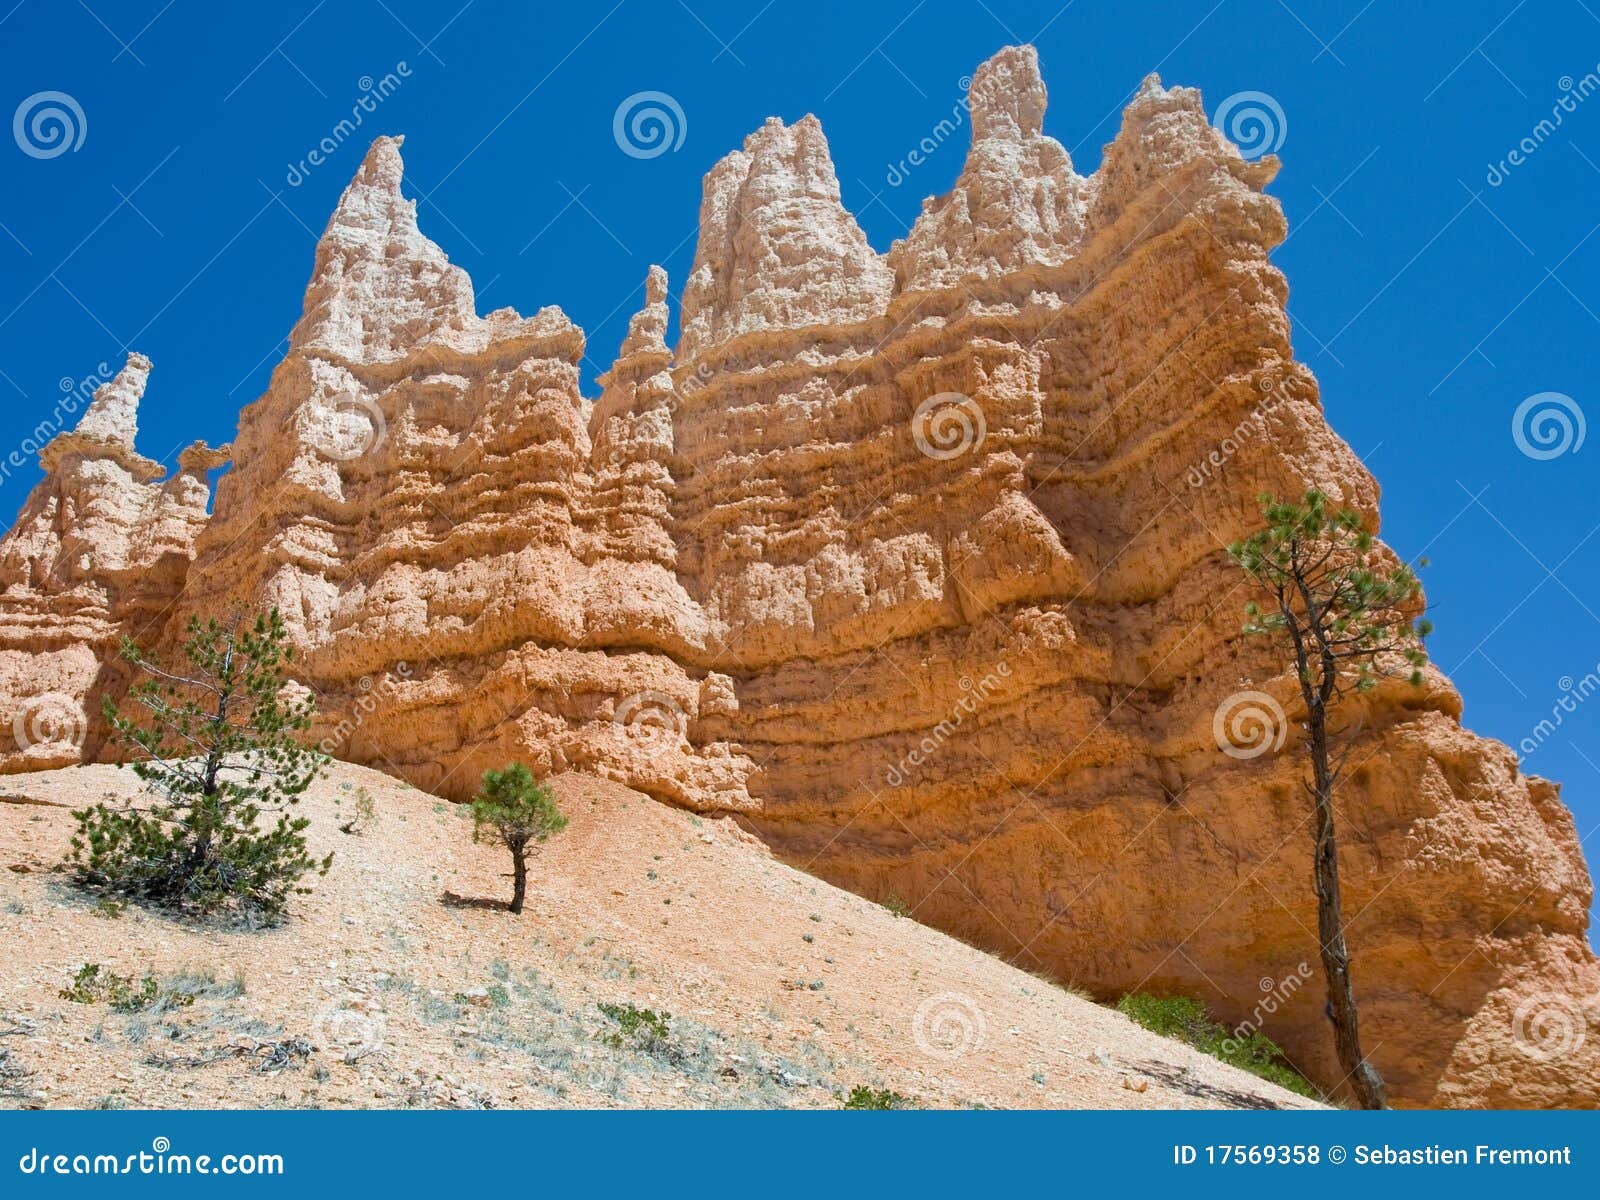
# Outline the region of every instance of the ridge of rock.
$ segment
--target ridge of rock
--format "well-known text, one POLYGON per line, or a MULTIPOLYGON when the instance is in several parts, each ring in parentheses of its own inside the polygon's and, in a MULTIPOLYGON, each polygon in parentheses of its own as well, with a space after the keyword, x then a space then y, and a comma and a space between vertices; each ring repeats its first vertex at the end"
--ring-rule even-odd
MULTIPOLYGON (((303 315, 265 393, 245 409, 209 519, 203 477, 224 452, 194 446, 159 485, 133 451, 133 417, 149 364, 131 361, 59 447, 0 550, 0 699, 18 731, 43 692, 76 708, 83 736, 63 746, 0 742, 0 771, 106 756, 98 699, 124 686, 111 651, 123 633, 171 651, 189 614, 278 605, 297 645, 297 670, 318 695, 324 748, 461 799, 485 769, 519 758, 542 774, 581 769, 703 813, 736 814, 786 858, 867 897, 905 896, 919 919, 1112 998, 1131 988, 1203 995, 1229 1023, 1251 1018, 1262 980, 1318 962, 1298 764, 1287 749, 1243 761, 1221 752, 1213 728, 1220 706, 1242 693, 1270 695, 1293 723, 1297 688, 1268 647, 1242 636, 1225 545, 1254 527, 1257 493, 1296 494, 1313 485, 1376 517, 1378 485, 1323 418, 1315 379, 1291 349, 1284 278, 1267 256, 1286 234, 1270 157, 1251 162, 1207 123, 1198 92, 1145 80, 1091 177, 1043 132, 1045 93, 1032 47, 1007 47, 973 75, 972 145, 959 180, 885 257, 875 254, 848 210, 819 124, 770 120, 708 173, 676 351, 668 349, 667 275, 652 267, 641 307, 592 404, 578 390, 584 335, 557 308, 476 316, 471 283, 418 228, 395 137, 376 141, 319 240, 303 315)), ((1600 1105, 1600 1038, 1557 1060, 1523 1052, 1529 1013, 1587 1014, 1600 974, 1585 936, 1593 885, 1556 784, 1522 773, 1511 750, 1462 729, 1460 696, 1435 672, 1422 692, 1383 688, 1366 698, 1345 793, 1342 860, 1364 1031, 1395 1099, 1419 1105, 1600 1105)), ((1313 1079, 1338 1084, 1321 1005, 1308 995, 1274 1013, 1267 1031, 1313 1079)))

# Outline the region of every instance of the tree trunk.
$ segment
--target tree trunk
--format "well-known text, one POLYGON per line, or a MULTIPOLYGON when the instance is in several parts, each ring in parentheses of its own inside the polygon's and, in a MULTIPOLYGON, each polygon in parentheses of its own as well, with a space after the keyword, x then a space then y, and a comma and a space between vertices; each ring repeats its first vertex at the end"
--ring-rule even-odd
POLYGON ((1385 1085, 1375 1068, 1364 1059, 1359 1040, 1357 1009, 1349 969, 1349 959, 1344 933, 1333 807, 1333 777, 1329 762, 1325 707, 1315 702, 1308 712, 1308 740, 1313 760, 1315 817, 1314 881, 1317 899, 1321 958, 1328 989, 1329 1015, 1333 1025, 1338 1062, 1363 1109, 1386 1108, 1385 1085))
POLYGON ((508 910, 513 914, 520 914, 524 908, 527 880, 527 864, 525 850, 512 849, 514 868, 514 879, 513 896, 508 910))

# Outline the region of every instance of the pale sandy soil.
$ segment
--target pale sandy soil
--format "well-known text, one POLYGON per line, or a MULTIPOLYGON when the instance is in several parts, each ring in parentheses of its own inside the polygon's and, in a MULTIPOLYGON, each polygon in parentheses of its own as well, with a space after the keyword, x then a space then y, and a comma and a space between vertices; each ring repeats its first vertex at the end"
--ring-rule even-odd
POLYGON ((1120 1015, 777 862, 732 823, 700 820, 617 785, 575 774, 554 781, 570 825, 534 862, 527 912, 514 918, 498 902, 510 894, 504 852, 475 844, 461 810, 373 771, 339 764, 303 801, 316 852, 335 851, 333 869, 276 930, 202 929, 136 908, 104 916, 56 870, 73 824, 66 808, 138 790, 132 773, 95 765, 1 779, 0 783, 0 1067, 1 1105, 21 1107, 835 1107, 855 1084, 890 1088, 928 1107, 1303 1107, 1307 1101, 1141 1029, 1120 1015), (200 993, 191 1006, 124 1013, 58 996, 84 962, 200 993), (617 1027, 596 1005, 623 1001, 672 1014, 666 1045, 607 1044, 617 1027), (337 831, 359 786, 374 797, 377 819, 359 836, 337 831))

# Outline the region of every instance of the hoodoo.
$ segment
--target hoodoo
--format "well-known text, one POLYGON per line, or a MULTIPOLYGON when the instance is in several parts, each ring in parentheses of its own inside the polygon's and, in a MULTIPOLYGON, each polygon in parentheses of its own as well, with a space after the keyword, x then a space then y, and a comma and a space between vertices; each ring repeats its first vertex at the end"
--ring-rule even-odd
MULTIPOLYGON (((584 334, 557 308, 477 316, 471 282, 418 227, 395 137, 375 142, 320 239, 301 317, 265 394, 241 413, 235 457, 208 519, 205 475, 225 454, 194 446, 172 480, 134 451, 134 418, 150 363, 137 355, 42 456, 46 472, 0 552, 0 769, 17 772, 105 755, 98 697, 125 686, 113 656, 121 635, 170 648, 189 615, 278 606, 340 756, 464 798, 484 770, 518 758, 542 773, 587 770, 698 811, 736 814, 791 862, 870 897, 903 896, 919 919, 1108 998, 1133 989, 1199 994, 1229 1023, 1251 1018, 1264 984, 1317 962, 1307 807, 1291 742, 1244 761, 1218 747, 1218 711, 1243 692, 1265 694, 1294 722, 1296 688, 1266 646, 1239 633, 1245 586, 1223 548, 1257 523, 1256 495, 1320 489, 1377 520, 1377 484, 1322 417, 1315 378, 1291 351, 1285 280, 1267 256, 1286 234, 1270 156, 1251 162, 1208 123, 1197 92, 1146 79, 1091 176, 1043 131, 1046 92, 1031 47, 1008 47, 975 72, 969 95, 971 148, 959 180, 882 256, 845 207, 819 122, 769 120, 705 177, 698 250, 683 292, 678 346, 668 349, 667 277, 657 268, 597 400, 578 389, 584 334)), ((1341 796, 1345 900, 1366 1044, 1399 1103, 1463 1105, 1600 1105, 1600 1037, 1581 1036, 1600 1003, 1600 968, 1585 939, 1592 885, 1557 785, 1524 774, 1510 749, 1462 729, 1460 696, 1436 671, 1421 689, 1383 687, 1366 697, 1341 796), (1556 1020, 1578 1031, 1563 1056, 1530 1055, 1517 1030, 1556 1020)), ((1265 1024, 1299 1068, 1330 1088, 1340 1083, 1317 988, 1306 987, 1265 1024)))

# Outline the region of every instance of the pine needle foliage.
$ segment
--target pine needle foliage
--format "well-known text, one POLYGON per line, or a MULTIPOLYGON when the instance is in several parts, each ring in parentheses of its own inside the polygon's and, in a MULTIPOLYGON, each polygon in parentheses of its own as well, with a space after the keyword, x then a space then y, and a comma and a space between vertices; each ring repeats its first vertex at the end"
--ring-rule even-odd
POLYGON ((310 822, 290 811, 327 764, 327 757, 300 741, 316 709, 312 698, 286 702, 281 693, 293 654, 281 616, 276 609, 250 620, 189 619, 182 664, 169 670, 126 638, 120 652, 142 677, 127 693, 123 711, 107 696, 103 706, 114 744, 126 753, 132 770, 146 783, 145 803, 99 804, 73 814, 78 824, 69 859, 76 881, 85 888, 196 916, 231 914, 254 924, 275 924, 309 872, 326 873, 332 858, 312 859, 304 833, 310 822))

